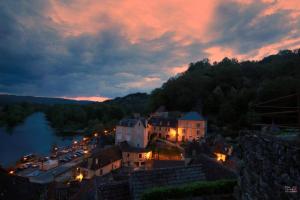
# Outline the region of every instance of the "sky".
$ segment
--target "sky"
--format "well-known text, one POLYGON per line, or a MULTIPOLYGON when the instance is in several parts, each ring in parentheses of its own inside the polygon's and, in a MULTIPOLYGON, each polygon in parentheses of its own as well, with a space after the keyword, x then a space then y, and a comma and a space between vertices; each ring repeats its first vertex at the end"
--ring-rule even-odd
POLYGON ((186 70, 189 63, 208 58, 212 61, 220 61, 225 57, 236 58, 240 60, 258 60, 268 55, 277 53, 280 49, 295 49, 300 47, 300 0, 160 0, 143 1, 139 0, 22 0, 15 1, 8 0, 0 0, 0 93, 54 97, 61 97, 82 100, 91 100, 100 101, 137 92, 150 92, 175 75, 186 70))

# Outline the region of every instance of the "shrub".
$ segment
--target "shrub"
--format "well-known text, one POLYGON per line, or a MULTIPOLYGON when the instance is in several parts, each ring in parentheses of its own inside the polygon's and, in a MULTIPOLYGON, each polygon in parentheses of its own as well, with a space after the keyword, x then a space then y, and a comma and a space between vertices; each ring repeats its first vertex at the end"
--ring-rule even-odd
POLYGON ((156 187, 146 191, 142 196, 142 200, 165 199, 176 199, 186 197, 200 196, 204 195, 223 194, 228 194, 233 192, 233 189, 237 182, 236 180, 219 180, 215 181, 205 181, 195 182, 180 186, 174 187, 167 186, 165 187, 156 187))

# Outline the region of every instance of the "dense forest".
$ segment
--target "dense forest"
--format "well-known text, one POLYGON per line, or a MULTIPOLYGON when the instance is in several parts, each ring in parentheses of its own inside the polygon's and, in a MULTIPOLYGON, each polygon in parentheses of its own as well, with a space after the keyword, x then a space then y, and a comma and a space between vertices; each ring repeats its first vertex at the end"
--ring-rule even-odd
POLYGON ((251 116, 253 113, 253 105, 266 100, 299 92, 300 84, 300 50, 283 50, 277 54, 266 57, 259 61, 246 61, 240 62, 236 59, 225 58, 219 62, 210 63, 208 59, 189 64, 188 70, 171 78, 159 88, 153 90, 151 94, 141 93, 131 94, 124 97, 117 98, 100 103, 74 104, 59 104, 51 105, 21 104, 7 105, 3 107, 0 113, 0 121, 4 124, 14 124, 21 121, 28 115, 36 111, 41 111, 45 113, 52 126, 61 131, 69 131, 80 130, 89 131, 102 130, 106 128, 113 128, 119 119, 136 113, 146 115, 163 105, 170 111, 186 111, 195 110, 200 112, 207 117, 210 127, 221 127, 227 130, 234 131, 249 127, 253 122, 251 116))
POLYGON ((154 109, 160 105, 164 105, 170 110, 178 110, 183 111, 196 110, 203 113, 208 119, 210 125, 215 125, 219 127, 225 127, 230 130, 237 130, 248 127, 251 123, 251 115, 253 111, 251 108, 255 103, 262 102, 266 100, 299 92, 300 86, 300 50, 284 50, 275 55, 268 56, 259 61, 248 61, 238 62, 238 60, 226 58, 219 62, 210 63, 208 59, 190 64, 188 70, 178 76, 171 78, 159 88, 155 89, 151 94, 151 108, 154 109))

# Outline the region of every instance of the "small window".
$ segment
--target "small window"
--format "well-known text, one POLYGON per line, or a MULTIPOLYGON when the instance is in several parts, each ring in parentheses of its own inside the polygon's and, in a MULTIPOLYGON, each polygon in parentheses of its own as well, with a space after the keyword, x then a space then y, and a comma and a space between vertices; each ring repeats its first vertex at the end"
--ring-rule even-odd
POLYGON ((131 155, 128 153, 127 156, 128 157, 131 155))
POLYGON ((141 166, 145 165, 145 162, 141 162, 140 164, 141 166))
POLYGON ((199 124, 198 122, 196 125, 196 128, 200 128, 201 126, 200 122, 199 124))
POLYGON ((183 131, 181 132, 186 133, 186 129, 185 128, 181 130, 183 131))
POLYGON ((139 158, 142 158, 142 154, 139 154, 139 158))
POLYGON ((103 169, 100 169, 100 175, 103 175, 103 169))

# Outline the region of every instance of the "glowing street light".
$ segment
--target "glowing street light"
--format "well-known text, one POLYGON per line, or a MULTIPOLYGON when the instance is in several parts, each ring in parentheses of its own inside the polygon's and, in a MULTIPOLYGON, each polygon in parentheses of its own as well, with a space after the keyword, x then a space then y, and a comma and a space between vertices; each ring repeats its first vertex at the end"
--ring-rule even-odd
POLYGON ((81 182, 83 178, 83 174, 82 173, 78 174, 75 178, 75 180, 76 180, 80 182, 81 182))
POLYGON ((216 157, 217 155, 217 160, 223 162, 227 161, 226 160, 226 155, 224 154, 219 153, 215 153, 216 157))
POLYGON ((94 137, 98 137, 98 133, 94 133, 94 137))
POLYGON ((75 140, 73 143, 75 145, 79 142, 75 140))
POLYGON ((14 174, 14 172, 15 171, 11 170, 10 169, 9 174, 13 175, 11 174, 14 174))

